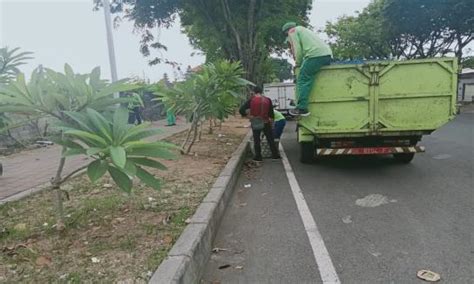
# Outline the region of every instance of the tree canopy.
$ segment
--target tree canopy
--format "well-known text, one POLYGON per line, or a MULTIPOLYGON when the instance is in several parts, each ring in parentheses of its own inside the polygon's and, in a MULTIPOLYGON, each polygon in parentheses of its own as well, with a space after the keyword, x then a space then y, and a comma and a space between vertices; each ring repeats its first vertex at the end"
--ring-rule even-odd
POLYGON ((365 59, 406 58, 423 58, 453 54, 461 60, 464 55, 465 48, 474 38, 474 2, 470 0, 373 0, 365 9, 356 16, 344 16, 334 22, 326 24, 326 31, 330 38, 335 56, 341 59, 350 59, 361 58, 365 59))
POLYGON ((32 59, 31 54, 33 52, 19 52, 20 48, 19 47, 11 49, 7 47, 2 47, 4 48, 0 48, 0 83, 7 83, 16 77, 16 76, 20 71, 18 67, 25 64, 27 60, 32 59))
MULTIPOLYGON (((307 12, 311 9, 312 0, 275 0, 271 1, 257 0, 145 0, 138 1, 130 0, 114 1, 113 6, 115 11, 124 11, 125 17, 134 22, 135 27, 142 31, 141 52, 146 56, 150 56, 150 48, 166 48, 152 32, 158 27, 168 27, 180 18, 182 27, 193 46, 203 51, 208 62, 215 62, 221 59, 240 61, 246 73, 246 78, 257 83, 263 83, 262 69, 269 59, 269 55, 274 52, 278 53, 282 51, 285 46, 284 41, 285 37, 281 30, 281 26, 288 21, 294 21, 306 26, 308 22, 307 12)), ((149 62, 153 64, 163 62, 162 58, 154 58, 149 62)))

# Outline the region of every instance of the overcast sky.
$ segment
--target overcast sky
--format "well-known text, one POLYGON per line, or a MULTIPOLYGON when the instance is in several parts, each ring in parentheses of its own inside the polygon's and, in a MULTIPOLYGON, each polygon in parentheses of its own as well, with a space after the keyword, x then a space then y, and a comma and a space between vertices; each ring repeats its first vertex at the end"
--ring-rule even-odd
MULTIPOLYGON (((28 74, 39 64, 57 70, 62 70, 64 63, 69 63, 76 72, 82 73, 90 71, 94 66, 101 66, 102 73, 105 78, 110 78, 110 72, 108 58, 103 10, 92 12, 92 0, 0 0, 0 46, 19 47, 26 51, 34 51, 34 59, 21 69, 28 74)), ((114 38, 118 72, 119 78, 135 76, 148 78, 153 81, 160 80, 166 71, 173 79, 173 71, 171 67, 164 64, 149 67, 147 61, 139 52, 139 35, 133 32, 133 25, 128 22, 122 22, 119 28, 114 30, 114 38)), ((322 28, 328 20, 334 20, 338 17, 347 14, 352 15, 357 10, 362 10, 371 0, 315 0, 310 16, 311 24, 316 28, 322 28)), ((185 35, 181 33, 179 23, 170 29, 161 31, 161 41, 169 48, 168 52, 163 52, 163 56, 169 59, 182 64, 184 71, 188 65, 195 66, 205 61, 202 56, 190 56, 194 51, 185 35)))

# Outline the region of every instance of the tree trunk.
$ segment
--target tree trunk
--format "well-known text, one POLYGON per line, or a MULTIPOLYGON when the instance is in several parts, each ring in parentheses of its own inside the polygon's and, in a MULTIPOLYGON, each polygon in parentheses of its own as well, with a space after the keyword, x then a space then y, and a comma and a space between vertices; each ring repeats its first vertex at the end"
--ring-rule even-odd
POLYGON ((198 142, 200 142, 202 137, 202 133, 203 125, 204 124, 202 120, 199 125, 199 133, 198 142))
POLYGON ((209 135, 213 134, 213 130, 212 119, 209 119, 209 130, 208 134, 211 134, 209 135))
POLYGON ((49 125, 47 121, 46 120, 45 125, 43 132, 43 137, 46 137, 48 132, 48 129, 49 125))
MULTIPOLYGON (((65 228, 65 222, 63 205, 62 198, 61 185, 63 181, 62 180, 62 174, 65 164, 66 159, 65 157, 61 157, 57 170, 56 175, 52 182, 52 187, 55 192, 56 200, 56 209, 57 221, 57 225, 56 229, 59 231, 63 231, 65 228)), ((62 147, 63 151, 65 151, 67 147, 62 147)))
POLYGON ((187 154, 189 154, 197 138, 198 130, 198 120, 197 115, 195 115, 193 121, 191 128, 193 132, 193 138, 192 138, 190 143, 187 148, 186 153, 187 154))

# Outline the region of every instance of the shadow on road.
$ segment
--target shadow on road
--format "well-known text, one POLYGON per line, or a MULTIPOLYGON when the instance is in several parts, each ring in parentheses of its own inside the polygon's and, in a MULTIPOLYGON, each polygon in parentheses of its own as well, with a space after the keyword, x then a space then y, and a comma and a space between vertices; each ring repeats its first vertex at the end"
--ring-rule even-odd
POLYGON ((316 158, 312 164, 308 164, 308 166, 313 166, 330 168, 339 169, 371 169, 383 167, 406 167, 411 165, 403 164, 394 160, 390 154, 385 156, 342 156, 320 157, 316 158))

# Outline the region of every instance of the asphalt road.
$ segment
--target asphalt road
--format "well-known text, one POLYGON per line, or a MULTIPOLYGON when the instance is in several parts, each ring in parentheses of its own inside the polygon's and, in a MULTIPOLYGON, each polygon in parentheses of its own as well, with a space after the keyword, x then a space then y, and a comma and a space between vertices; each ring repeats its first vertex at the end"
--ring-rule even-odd
MULTIPOLYGON (((474 113, 465 113, 449 124, 424 139, 421 144, 426 146, 427 152, 416 156, 413 162, 407 165, 396 164, 390 157, 339 157, 321 161, 311 165, 305 165, 298 162, 299 148, 296 140, 295 125, 290 123, 286 128, 283 145, 312 216, 316 223, 341 283, 423 283, 415 277, 418 270, 427 269, 439 273, 444 283, 473 283, 474 229, 473 215, 474 113)), ((248 170, 240 177, 235 193, 217 236, 214 246, 225 250, 213 254, 203 277, 203 282, 240 283, 322 283, 312 249, 281 161, 266 161, 261 168, 248 170), (218 269, 224 265, 231 265, 227 268, 218 269), (245 184, 251 184, 251 188, 245 188, 245 184)))

